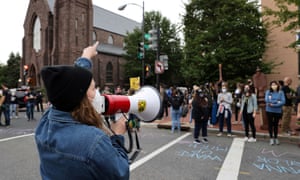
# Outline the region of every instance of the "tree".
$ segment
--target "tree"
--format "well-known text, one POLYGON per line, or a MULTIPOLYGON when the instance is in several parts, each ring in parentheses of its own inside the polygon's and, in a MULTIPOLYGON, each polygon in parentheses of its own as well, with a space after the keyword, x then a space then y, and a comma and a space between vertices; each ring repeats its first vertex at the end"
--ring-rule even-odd
MULTIPOLYGON (((180 42, 175 25, 172 25, 168 19, 162 16, 160 12, 152 11, 150 12, 145 12, 144 23, 144 32, 147 33, 151 28, 152 30, 152 25, 160 28, 160 37, 159 42, 160 54, 168 55, 169 60, 168 65, 169 70, 160 75, 160 82, 171 85, 175 83, 179 84, 181 79, 180 75, 178 70, 180 66, 180 62, 182 59, 182 51, 180 47, 180 42)), ((130 77, 134 77, 141 76, 142 68, 142 63, 140 59, 138 59, 138 45, 142 40, 143 35, 141 29, 135 29, 133 33, 128 33, 124 40, 126 45, 124 49, 127 53, 123 56, 127 61, 124 66, 125 72, 125 77, 129 78, 130 77)), ((145 79, 145 84, 149 84, 154 85, 156 78, 154 72, 154 63, 157 58, 156 55, 156 51, 150 50, 145 50, 145 57, 144 62, 151 65, 151 74, 149 78, 145 79)), ((145 45, 149 42, 145 41, 145 45)))
POLYGON ((0 67, 0 72, 1 76, 0 77, 0 81, 1 83, 5 83, 9 88, 14 88, 18 86, 18 80, 20 77, 20 64, 21 58, 18 52, 15 56, 14 52, 9 55, 9 59, 7 61, 7 65, 4 65, 0 67))
POLYGON ((184 27, 185 47, 184 51, 186 56, 185 60, 182 62, 181 71, 185 79, 189 79, 191 83, 202 83, 208 81, 215 81, 219 79, 218 65, 222 63, 223 80, 245 79, 254 74, 258 65, 264 71, 270 71, 272 62, 268 64, 261 60, 266 47, 266 40, 267 32, 261 19, 261 15, 258 11, 258 8, 255 3, 248 3, 247 0, 233 0, 229 1, 221 0, 191 0, 189 4, 185 4, 186 12, 183 18, 184 27))
MULTIPOLYGON (((293 33, 295 33, 297 29, 300 25, 300 1, 298 0, 274 0, 276 5, 277 9, 272 9, 268 7, 264 7, 264 14, 269 17, 274 17, 270 24, 282 27, 284 27, 283 30, 286 31, 290 31, 293 33), (296 8, 294 7, 298 7, 298 9, 296 8)), ((290 47, 294 48, 296 44, 296 42, 290 44, 290 47)))

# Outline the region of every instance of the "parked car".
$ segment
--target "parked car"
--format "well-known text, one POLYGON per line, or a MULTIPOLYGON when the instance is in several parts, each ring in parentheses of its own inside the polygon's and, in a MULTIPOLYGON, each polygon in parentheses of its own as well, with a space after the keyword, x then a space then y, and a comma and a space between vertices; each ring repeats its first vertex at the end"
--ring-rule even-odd
POLYGON ((17 103, 20 109, 21 108, 25 108, 26 106, 25 97, 27 88, 19 88, 15 89, 10 89, 11 93, 13 91, 15 91, 15 93, 17 97, 17 103))

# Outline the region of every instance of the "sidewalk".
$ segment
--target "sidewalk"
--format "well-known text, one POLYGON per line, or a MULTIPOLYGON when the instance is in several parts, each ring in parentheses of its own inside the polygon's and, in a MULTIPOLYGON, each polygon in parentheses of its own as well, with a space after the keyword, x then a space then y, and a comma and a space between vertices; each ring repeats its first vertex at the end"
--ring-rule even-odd
MULTIPOLYGON (((295 143, 299 143, 300 141, 300 132, 295 130, 300 127, 296 125, 296 115, 294 112, 292 115, 291 125, 290 123, 291 128, 296 134, 289 136, 288 136, 281 132, 281 125, 282 121, 279 122, 279 128, 278 137, 279 139, 295 143)), ((262 124, 261 118, 259 113, 258 113, 255 120, 256 132, 258 138, 269 139, 269 134, 267 129, 263 129, 261 128, 262 124)), ((244 130, 243 125, 242 123, 236 124, 235 123, 235 116, 233 112, 232 117, 232 134, 240 137, 244 137, 244 130)), ((170 112, 168 117, 165 117, 161 120, 157 120, 153 122, 156 123, 158 128, 163 128, 170 129, 171 125, 170 112)), ((193 131, 194 125, 193 123, 189 124, 190 111, 187 116, 185 118, 181 118, 182 130, 193 131)), ((208 128, 209 133, 213 133, 217 134, 219 130, 219 127, 217 123, 216 125, 210 126, 208 128)), ((228 131, 227 130, 226 127, 226 123, 225 122, 224 128, 224 132, 228 131)), ((251 128, 249 128, 249 133, 251 133, 251 128)))

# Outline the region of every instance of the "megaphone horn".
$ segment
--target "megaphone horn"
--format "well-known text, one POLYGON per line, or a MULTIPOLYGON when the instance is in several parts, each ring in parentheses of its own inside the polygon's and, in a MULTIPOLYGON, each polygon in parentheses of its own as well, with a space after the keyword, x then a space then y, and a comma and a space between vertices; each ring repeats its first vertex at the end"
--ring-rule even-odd
POLYGON ((144 86, 133 95, 132 96, 116 95, 110 95, 102 94, 105 98, 105 110, 104 115, 111 115, 117 113, 132 113, 136 115, 141 121, 147 122, 151 122, 155 120, 159 113, 162 105, 161 106, 161 101, 159 92, 153 87, 149 86, 144 86))

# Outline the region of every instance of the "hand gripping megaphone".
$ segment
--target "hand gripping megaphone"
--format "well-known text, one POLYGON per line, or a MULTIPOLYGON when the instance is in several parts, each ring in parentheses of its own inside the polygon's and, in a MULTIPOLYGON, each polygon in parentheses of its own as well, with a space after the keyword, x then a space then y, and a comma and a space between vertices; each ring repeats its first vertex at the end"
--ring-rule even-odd
POLYGON ((155 120, 159 113, 161 108, 161 101, 159 92, 153 87, 151 86, 143 86, 142 88, 138 90, 135 94, 131 96, 121 95, 112 95, 102 94, 103 98, 104 96, 103 102, 104 100, 102 111, 103 115, 111 115, 117 113, 132 113, 136 115, 141 121, 146 122, 151 122, 155 120))

